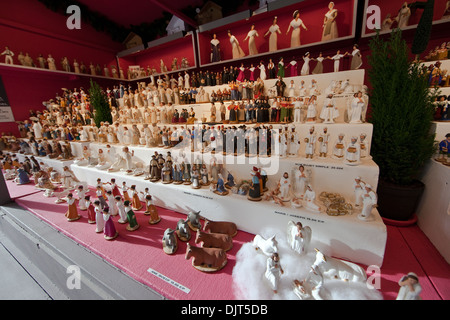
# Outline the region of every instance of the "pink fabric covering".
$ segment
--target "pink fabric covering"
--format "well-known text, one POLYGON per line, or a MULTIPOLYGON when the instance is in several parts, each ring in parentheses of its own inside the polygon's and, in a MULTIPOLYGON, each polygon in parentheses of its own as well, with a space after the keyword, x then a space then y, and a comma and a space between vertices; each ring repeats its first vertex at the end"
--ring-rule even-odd
MULTIPOLYGON (((79 211, 83 218, 75 222, 68 222, 64 216, 68 204, 54 204, 55 198, 45 198, 42 193, 34 193, 20 198, 16 202, 79 243, 124 271, 132 277, 157 291, 169 299, 184 300, 228 300, 235 299, 231 274, 236 261, 236 254, 243 244, 252 241, 254 235, 239 231, 237 236, 233 238, 233 249, 227 252, 228 263, 224 269, 210 274, 201 272, 193 268, 190 261, 185 260, 186 243, 178 241, 178 251, 173 255, 168 255, 163 252, 161 242, 164 231, 168 228, 175 229, 178 219, 185 219, 185 215, 169 210, 157 208, 162 221, 154 226, 148 223, 149 217, 143 214, 143 210, 135 212, 141 228, 133 232, 126 231, 126 226, 118 223, 118 216, 112 218, 120 236, 112 241, 106 241, 101 234, 95 233, 95 225, 87 224, 87 211, 79 211), (154 270, 189 289, 188 294, 157 276, 148 272, 149 267, 154 270)), ((399 289, 398 282, 401 277, 409 272, 415 272, 423 289, 421 296, 423 300, 450 300, 450 266, 437 251, 420 229, 416 226, 401 228, 394 226, 387 226, 388 237, 384 261, 381 271, 381 291, 385 300, 392 300, 396 298, 399 289)), ((195 245, 195 232, 189 243, 195 245)), ((90 194, 94 194, 91 189, 90 194)))
POLYGON ((22 185, 19 185, 12 180, 7 180, 5 181, 9 192, 10 198, 14 200, 15 199, 28 195, 35 193, 41 192, 41 191, 35 188, 35 184, 33 178, 30 178, 30 183, 22 185))

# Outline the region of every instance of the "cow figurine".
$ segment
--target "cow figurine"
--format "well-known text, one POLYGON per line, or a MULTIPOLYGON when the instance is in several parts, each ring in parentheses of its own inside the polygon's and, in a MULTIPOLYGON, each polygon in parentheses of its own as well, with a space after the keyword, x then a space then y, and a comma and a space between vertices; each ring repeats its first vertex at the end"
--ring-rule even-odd
POLYGON ((169 228, 165 230, 162 240, 163 248, 163 249, 165 253, 170 255, 175 253, 178 247, 176 235, 175 237, 175 230, 169 228))
POLYGON ((205 248, 219 248, 224 250, 225 251, 229 251, 233 246, 232 238, 230 235, 218 233, 207 233, 200 230, 198 230, 197 233, 195 241, 196 244, 202 242, 202 247, 205 248))
POLYGON ((214 272, 219 270, 223 268, 227 263, 227 257, 226 253, 223 249, 215 248, 204 248, 192 246, 188 243, 186 252, 185 259, 188 260, 193 256, 192 263, 193 267, 203 272, 214 272))
POLYGON ((191 229, 191 230, 196 231, 200 229, 201 229, 200 216, 200 211, 196 212, 197 211, 192 211, 188 214, 187 219, 188 217, 188 224, 191 229))
POLYGON ((335 258, 329 257, 325 255, 317 249, 315 248, 316 253, 316 257, 315 261, 312 266, 312 269, 321 274, 324 278, 335 279, 346 281, 359 282, 367 282, 367 276, 365 270, 359 266, 354 263, 335 258))
POLYGON ((191 234, 187 218, 186 220, 180 219, 177 223, 176 233, 177 235, 180 240, 185 242, 190 240, 191 238, 191 234))
POLYGON ((212 221, 205 219, 204 230, 204 231, 208 231, 211 233, 218 233, 230 235, 232 237, 234 237, 237 233, 237 227, 235 223, 223 221, 212 221))
POLYGON ((274 235, 266 240, 262 236, 258 235, 256 235, 253 240, 252 243, 256 250, 261 249, 262 253, 269 257, 274 253, 278 252, 277 244, 278 244, 276 239, 274 235))

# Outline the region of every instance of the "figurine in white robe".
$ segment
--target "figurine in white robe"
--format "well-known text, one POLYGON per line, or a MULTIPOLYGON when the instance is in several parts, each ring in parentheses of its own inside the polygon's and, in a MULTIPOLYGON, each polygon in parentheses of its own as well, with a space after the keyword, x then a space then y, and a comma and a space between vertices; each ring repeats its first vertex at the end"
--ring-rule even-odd
POLYGON ((311 185, 309 184, 308 183, 304 196, 304 207, 307 208, 308 208, 314 211, 320 211, 320 207, 315 203, 316 197, 315 191, 313 190, 311 185))
POLYGON ((338 138, 334 145, 333 149, 333 153, 332 157, 335 159, 342 159, 344 158, 345 150, 346 150, 345 145, 344 136, 346 136, 342 133, 340 134, 339 134, 338 138))
POLYGON ((418 277, 415 273, 411 272, 410 272, 405 276, 404 276, 400 279, 398 283, 400 287, 396 300, 421 300, 420 294, 422 290, 422 288, 420 284, 419 283, 418 277))
POLYGON ((330 93, 324 101, 322 109, 320 115, 320 117, 323 121, 323 123, 334 123, 335 121, 339 116, 339 111, 333 98, 333 94, 330 93))
POLYGON ((298 169, 294 171, 294 179, 295 183, 294 186, 294 190, 295 196, 301 199, 304 197, 305 190, 308 183, 308 176, 303 165, 300 165, 298 169))
POLYGON ((351 165, 356 165, 360 163, 360 145, 359 145, 357 137, 352 137, 350 143, 346 146, 345 153, 345 163, 351 165))
POLYGON ((377 207, 377 196, 375 192, 373 190, 371 185, 367 184, 365 186, 365 191, 362 197, 363 206, 361 212, 358 216, 358 218, 364 221, 366 221, 370 219, 370 214, 371 216, 372 209, 377 207))
POLYGON ((279 191, 280 189, 280 197, 282 201, 288 201, 290 200, 291 184, 289 176, 287 172, 284 172, 283 176, 281 177, 279 182, 280 186, 279 191))
POLYGON ((278 289, 281 276, 284 272, 279 262, 279 258, 278 253, 273 253, 272 256, 267 259, 266 264, 266 270, 264 276, 270 285, 270 286, 275 294, 279 293, 278 292, 278 289))
POLYGON ((356 177, 353 185, 354 191, 355 200, 354 201, 355 206, 358 207, 362 206, 362 202, 363 198, 362 197, 365 192, 365 184, 361 179, 360 177, 356 177))
POLYGON ((313 159, 314 154, 315 152, 316 134, 314 133, 315 129, 314 127, 311 127, 309 131, 309 133, 305 138, 305 145, 306 143, 305 151, 305 155, 306 159, 313 159))
POLYGON ((357 92, 349 105, 348 114, 349 123, 362 123, 363 121, 363 115, 365 110, 364 110, 366 106, 366 103, 362 96, 362 92, 357 92))
POLYGON ((324 127, 323 130, 318 139, 319 143, 319 158, 327 158, 329 139, 329 135, 327 127, 324 127))

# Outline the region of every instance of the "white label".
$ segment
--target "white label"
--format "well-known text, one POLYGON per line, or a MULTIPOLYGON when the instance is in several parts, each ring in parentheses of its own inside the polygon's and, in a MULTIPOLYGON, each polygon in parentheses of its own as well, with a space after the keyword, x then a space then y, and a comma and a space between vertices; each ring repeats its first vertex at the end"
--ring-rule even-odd
POLYGON ((186 293, 190 293, 190 289, 171 279, 155 270, 151 268, 150 267, 147 271, 160 279, 161 279, 166 282, 178 289, 186 293))

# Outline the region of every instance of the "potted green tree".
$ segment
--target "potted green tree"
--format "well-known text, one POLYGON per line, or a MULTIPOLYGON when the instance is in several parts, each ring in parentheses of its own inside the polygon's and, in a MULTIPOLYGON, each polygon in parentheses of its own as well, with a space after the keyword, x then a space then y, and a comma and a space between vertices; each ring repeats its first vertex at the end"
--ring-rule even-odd
POLYGON ((373 133, 371 153, 375 162, 379 167, 379 181, 377 190, 378 198, 378 210, 381 216, 388 219, 399 221, 406 221, 411 219, 418 205, 425 186, 420 180, 420 174, 426 161, 430 159, 434 151, 434 135, 431 131, 434 109, 433 102, 437 92, 429 89, 427 69, 416 61, 411 60, 406 42, 402 37, 402 31, 397 29, 393 31, 388 39, 384 40, 377 34, 370 42, 371 53, 368 59, 369 67, 368 74, 370 84, 369 99, 371 106, 371 116, 369 120, 373 125, 373 133))
POLYGON ((89 88, 90 102, 94 111, 94 121, 97 127, 100 127, 100 122, 107 122, 112 123, 112 119, 111 110, 106 94, 101 88, 98 84, 91 79, 90 82, 90 90, 89 88))

